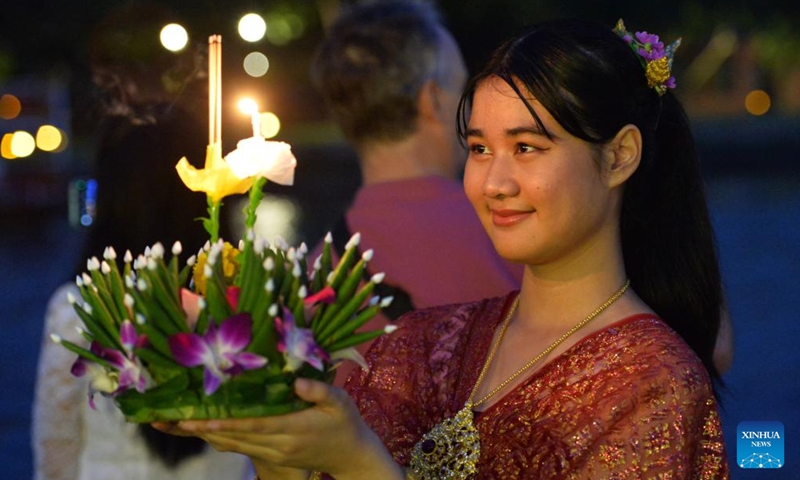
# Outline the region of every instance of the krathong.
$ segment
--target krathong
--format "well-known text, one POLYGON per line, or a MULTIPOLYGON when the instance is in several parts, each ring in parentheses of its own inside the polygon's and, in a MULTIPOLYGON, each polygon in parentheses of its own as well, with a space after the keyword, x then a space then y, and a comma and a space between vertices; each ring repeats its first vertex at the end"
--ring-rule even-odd
POLYGON ((309 268, 305 243, 293 248, 279 239, 270 243, 254 233, 256 213, 267 179, 287 186, 293 183, 296 160, 287 143, 267 141, 257 131, 223 159, 220 146, 220 38, 212 35, 209 50, 209 143, 204 169, 197 170, 183 157, 175 168, 188 189, 207 194, 209 217, 202 220, 210 241, 181 264, 182 244, 174 242, 169 259, 163 244, 156 243, 135 257, 127 250, 120 263, 113 247, 106 248, 102 260, 93 257, 87 260, 87 271, 75 279, 82 298, 68 297, 86 328, 80 330, 88 345, 84 346, 69 342, 52 333, 51 338, 79 355, 71 370, 75 376, 88 376, 90 404, 97 393, 111 397, 129 421, 138 423, 170 420, 261 416, 286 413, 307 407, 293 392, 292 382, 299 377, 331 381, 337 364, 347 358, 364 365, 355 347, 390 330, 360 331, 363 325, 391 302, 391 297, 373 296, 374 287, 384 279, 381 273, 364 282, 364 271, 373 254, 370 249, 358 257, 359 234, 352 236, 340 260, 334 265, 331 252, 332 236, 326 235, 322 252, 309 268), (249 202, 244 212, 245 235, 236 246, 219 237, 219 215, 224 197, 248 192, 249 202))

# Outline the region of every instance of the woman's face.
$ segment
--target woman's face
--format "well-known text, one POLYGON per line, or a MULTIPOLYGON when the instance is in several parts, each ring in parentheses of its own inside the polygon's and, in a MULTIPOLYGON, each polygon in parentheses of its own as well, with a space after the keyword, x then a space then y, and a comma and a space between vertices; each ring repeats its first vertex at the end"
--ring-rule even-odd
POLYGON ((550 134, 550 139, 539 128, 526 106, 509 85, 498 77, 490 77, 479 85, 474 95, 466 138, 469 150, 464 179, 465 192, 499 253, 505 259, 530 265, 569 265, 604 254, 617 240, 617 216, 614 212, 614 197, 619 194, 606 185, 598 165, 601 150, 567 133, 532 95, 527 98, 550 134))

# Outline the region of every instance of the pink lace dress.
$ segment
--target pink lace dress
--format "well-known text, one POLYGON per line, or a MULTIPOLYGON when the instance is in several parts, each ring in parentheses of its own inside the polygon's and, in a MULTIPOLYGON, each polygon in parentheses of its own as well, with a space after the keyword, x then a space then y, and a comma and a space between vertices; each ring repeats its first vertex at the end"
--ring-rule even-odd
MULTIPOLYGON (((691 349, 661 320, 650 315, 636 315, 589 335, 558 357, 551 360, 505 396, 476 417, 481 443, 478 478, 503 480, 537 478, 672 479, 729 479, 725 448, 716 402, 706 370, 691 349)), ((376 341, 368 356, 369 372, 358 371, 346 385, 366 420, 401 465, 409 464, 411 449, 423 434, 462 408, 484 362, 494 332, 513 299, 514 295, 467 304, 438 307, 414 312, 400 320, 400 329, 376 341)))

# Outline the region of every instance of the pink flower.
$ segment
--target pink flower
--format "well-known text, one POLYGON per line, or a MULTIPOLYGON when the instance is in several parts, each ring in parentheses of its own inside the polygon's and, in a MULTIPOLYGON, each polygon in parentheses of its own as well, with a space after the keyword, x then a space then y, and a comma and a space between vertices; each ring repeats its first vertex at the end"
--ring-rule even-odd
POLYGON ((284 320, 279 317, 275 317, 275 325, 278 336, 278 351, 284 354, 285 364, 284 371, 292 372, 298 370, 304 363, 308 363, 318 370, 324 371, 324 362, 329 360, 328 354, 316 343, 311 329, 298 327, 295 324, 294 318, 288 310, 284 310, 284 320))
POLYGON ((201 301, 203 297, 185 288, 181 288, 180 292, 181 306, 186 316, 187 323, 191 330, 194 330, 198 319, 202 303, 201 301))
POLYGON ((80 356, 72 366, 71 373, 78 378, 88 374, 90 379, 89 394, 90 405, 94 408, 93 394, 98 393, 113 395, 122 392, 132 387, 138 391, 143 392, 154 383, 148 372, 143 366, 139 358, 134 355, 134 348, 144 347, 148 341, 144 335, 137 336, 135 329, 129 320, 125 320, 121 325, 120 332, 120 341, 125 352, 104 347, 95 341, 90 346, 91 352, 106 361, 113 367, 112 371, 80 356))
POLYGON ((189 333, 179 333, 169 338, 169 345, 174 358, 179 364, 189 367, 204 365, 204 390, 207 396, 213 394, 223 382, 246 370, 261 368, 267 363, 267 359, 259 355, 244 351, 251 339, 251 326, 252 322, 249 314, 238 314, 224 321, 218 330, 214 322, 210 323, 208 330, 204 335, 200 335, 189 333))

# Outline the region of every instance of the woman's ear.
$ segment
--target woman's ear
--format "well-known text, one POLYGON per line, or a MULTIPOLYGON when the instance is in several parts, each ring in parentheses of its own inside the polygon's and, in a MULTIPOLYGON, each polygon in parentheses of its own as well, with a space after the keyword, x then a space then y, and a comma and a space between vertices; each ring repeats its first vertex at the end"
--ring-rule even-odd
POLYGON ((432 120, 433 119, 440 120, 441 112, 439 96, 440 96, 440 86, 433 80, 427 80, 422 86, 419 92, 417 100, 417 106, 420 118, 424 120, 432 120))
POLYGON ((622 127, 613 139, 604 147, 604 157, 606 168, 606 181, 609 187, 616 187, 624 183, 635 172, 639 165, 641 159, 642 149, 642 137, 638 127, 629 124, 622 127))

